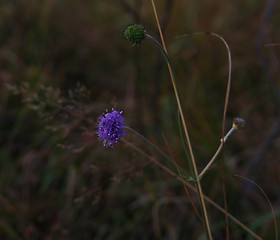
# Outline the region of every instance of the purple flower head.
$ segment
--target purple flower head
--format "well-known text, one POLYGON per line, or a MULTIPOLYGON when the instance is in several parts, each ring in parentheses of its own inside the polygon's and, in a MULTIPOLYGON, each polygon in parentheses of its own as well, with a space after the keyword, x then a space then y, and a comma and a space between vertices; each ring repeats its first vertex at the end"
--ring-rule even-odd
POLYGON ((122 115, 123 112, 112 109, 112 112, 107 112, 103 114, 99 118, 98 125, 98 129, 97 133, 99 137, 100 141, 102 141, 104 146, 107 147, 111 147, 113 148, 115 144, 116 144, 126 135, 123 129, 124 125, 125 126, 124 122, 124 118, 122 115))

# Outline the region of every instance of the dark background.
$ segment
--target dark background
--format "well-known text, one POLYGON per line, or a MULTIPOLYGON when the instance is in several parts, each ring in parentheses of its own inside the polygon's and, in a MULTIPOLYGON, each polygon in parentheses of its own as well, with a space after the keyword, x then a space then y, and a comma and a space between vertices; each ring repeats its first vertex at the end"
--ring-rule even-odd
MULTIPOLYGON (((141 46, 133 47, 124 39, 123 32, 129 24, 140 23, 146 27, 148 33, 159 40, 158 32, 150 1, 138 0, 103 1, 51 0, 1 0, 0 5, 0 229, 0 239, 204 239, 203 227, 190 204, 182 184, 154 165, 124 142, 112 149, 103 148, 95 133, 98 115, 112 108, 123 110, 127 125, 138 131, 170 155, 189 171, 179 133, 176 104, 167 67, 161 55, 151 41, 145 40, 141 46)), ((280 123, 279 58, 280 45, 270 46, 265 44, 280 43, 280 32, 279 3, 273 0, 263 1, 242 0, 230 1, 202 1, 162 0, 156 2, 169 53, 176 70, 185 114, 199 171, 204 167, 216 151, 221 137, 222 118, 228 71, 227 50, 220 40, 209 35, 191 36, 179 40, 174 37, 182 34, 205 31, 218 33, 228 42, 232 55, 232 86, 226 125, 228 131, 235 116, 246 119, 246 128, 234 133, 225 146, 225 167, 228 208, 231 213, 264 239, 273 239, 274 233, 273 219, 269 205, 258 187, 233 175, 240 175, 252 179, 267 193, 279 219, 280 191, 279 139, 280 123)), ((202 187, 205 193, 223 207, 221 157, 202 180, 202 187)), ((211 206, 207 205, 214 239, 225 239, 225 217, 211 206)), ((131 134, 127 133, 126 140, 165 163, 155 151, 131 134)), ((230 239, 253 239, 242 229, 230 220, 230 239)))

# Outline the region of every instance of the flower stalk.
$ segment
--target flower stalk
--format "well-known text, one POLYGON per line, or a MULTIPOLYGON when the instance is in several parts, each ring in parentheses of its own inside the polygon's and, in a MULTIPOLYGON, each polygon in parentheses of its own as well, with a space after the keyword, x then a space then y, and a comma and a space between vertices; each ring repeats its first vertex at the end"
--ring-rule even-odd
POLYGON ((205 226, 208 239, 211 240, 212 238, 208 217, 202 190, 196 165, 196 164, 192 148, 188 132, 184 116, 181 104, 181 100, 179 95, 179 91, 176 79, 176 77, 173 65, 165 50, 160 43, 151 36, 147 34, 146 33, 147 38, 153 41, 159 49, 164 57, 167 63, 169 70, 173 87, 177 103, 180 116, 185 136, 189 151, 191 160, 190 162, 190 166, 194 173, 194 178, 198 192, 199 199, 202 211, 205 226))
POLYGON ((163 157, 171 163, 176 165, 175 166, 179 169, 181 173, 183 173, 185 178, 186 178, 190 177, 187 175, 185 170, 180 166, 176 163, 176 161, 171 158, 159 148, 155 145, 142 135, 133 129, 127 126, 124 126, 123 129, 127 129, 128 130, 140 138, 146 143, 152 147, 163 157))
POLYGON ((224 145, 224 144, 232 133, 241 128, 244 128, 245 126, 245 121, 243 119, 239 118, 235 118, 233 121, 232 127, 225 136, 225 137, 220 140, 221 143, 216 152, 212 158, 206 166, 199 175, 199 179, 201 180, 202 178, 212 165, 216 159, 218 155, 221 151, 224 145))

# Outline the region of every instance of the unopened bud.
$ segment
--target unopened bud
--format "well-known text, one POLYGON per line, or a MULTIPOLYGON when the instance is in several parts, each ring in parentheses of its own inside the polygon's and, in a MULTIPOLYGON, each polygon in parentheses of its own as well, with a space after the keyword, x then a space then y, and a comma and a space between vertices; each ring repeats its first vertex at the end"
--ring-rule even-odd
POLYGON ((233 121, 233 127, 236 129, 244 128, 245 126, 245 120, 241 118, 235 118, 233 121))
POLYGON ((132 43, 133 46, 138 45, 140 45, 142 41, 146 38, 145 31, 145 29, 143 25, 139 25, 135 24, 130 26, 125 30, 124 34, 125 38, 132 43))

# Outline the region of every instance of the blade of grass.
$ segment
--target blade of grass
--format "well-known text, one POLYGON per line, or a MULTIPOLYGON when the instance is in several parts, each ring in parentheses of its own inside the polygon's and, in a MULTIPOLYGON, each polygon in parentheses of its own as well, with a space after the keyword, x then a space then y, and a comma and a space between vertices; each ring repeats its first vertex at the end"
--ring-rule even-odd
MULTIPOLYGON (((203 220, 196 206, 195 205, 194 201, 193 201, 191 196, 185 184, 183 184, 184 189, 186 194, 189 199, 192 206, 195 212, 195 213, 200 220, 202 224, 203 222, 203 220)), ((176 159, 173 156, 173 155, 167 140, 164 135, 163 137, 164 141, 167 146, 169 152, 172 157, 172 159, 176 159)), ((178 173, 180 177, 183 177, 181 172, 179 168, 178 169, 177 165, 175 161, 174 164, 178 173)))
POLYGON ((222 150, 222 168, 223 186, 223 190, 224 204, 225 212, 226 232, 226 239, 229 239, 229 230, 228 221, 227 208, 226 187, 225 182, 224 159, 224 153, 223 148, 225 141, 225 137, 224 139, 225 133, 225 124, 226 114, 228 107, 230 90, 231 86, 231 73, 232 69, 231 52, 229 47, 227 43, 224 38, 219 35, 215 33, 209 32, 196 32, 198 33, 185 34, 178 37, 176 38, 188 37, 186 36, 197 35, 204 35, 206 34, 211 35, 221 40, 225 46, 227 51, 228 57, 228 76, 226 92, 224 107, 223 115, 222 128, 222 141, 218 151, 222 150))
POLYGON ((182 172, 183 172, 184 176, 188 176, 185 170, 180 166, 171 158, 159 148, 155 145, 142 135, 133 129, 127 126, 124 126, 123 129, 127 129, 128 130, 134 134, 139 137, 146 143, 152 147, 160 153, 163 157, 169 161, 169 163, 174 164, 176 167, 177 168, 182 172))
POLYGON ((182 141, 185 153, 189 162, 189 166, 192 168, 190 168, 191 172, 191 176, 193 179, 194 175, 194 171, 192 167, 191 161, 187 147, 187 145, 186 138, 185 138, 182 126, 182 123, 179 111, 178 112, 178 123, 179 129, 181 140, 182 141))
POLYGON ((266 44, 263 46, 267 47, 280 46, 280 43, 273 43, 269 44, 266 44))
MULTIPOLYGON (((176 82, 175 73, 176 72, 172 71, 173 68, 171 62, 169 59, 166 48, 165 43, 159 22, 156 9, 154 2, 154 0, 151 0, 152 5, 158 28, 160 34, 163 47, 163 51, 162 52, 165 57, 167 61, 169 71, 174 91, 178 107, 180 114, 183 127, 188 146, 191 158, 192 167, 194 171, 194 176, 196 181, 196 185, 198 192, 199 199, 202 210, 202 212, 204 223, 206 229, 207 237, 210 240, 212 239, 212 237, 209 223, 208 216, 203 196, 203 194, 198 175, 198 173, 194 156, 189 136, 183 112, 179 95, 179 93, 176 82)), ((161 45, 159 44, 160 49, 161 45)))
MULTIPOLYGON (((151 162, 155 164, 171 176, 174 177, 180 181, 184 184, 192 191, 196 193, 197 193, 197 189, 191 184, 186 180, 178 175, 174 172, 162 164, 153 157, 149 155, 141 149, 133 144, 125 140, 123 140, 126 144, 134 150, 138 152, 149 159, 151 162)), ((228 212, 228 217, 239 226, 248 233, 256 239, 259 240, 263 240, 263 239, 246 226, 246 225, 239 221, 239 220, 229 213, 228 212)), ((203 195, 204 200, 208 202, 211 205, 224 214, 225 214, 225 210, 219 205, 211 199, 205 195, 203 195)))
POLYGON ((274 222, 275 228, 275 239, 277 240, 278 238, 277 222, 275 212, 272 205, 270 200, 269 199, 267 195, 261 187, 252 180, 243 176, 238 175, 234 175, 234 176, 242 179, 246 181, 248 181, 254 185, 259 189, 266 199, 271 209, 272 214, 274 222))

